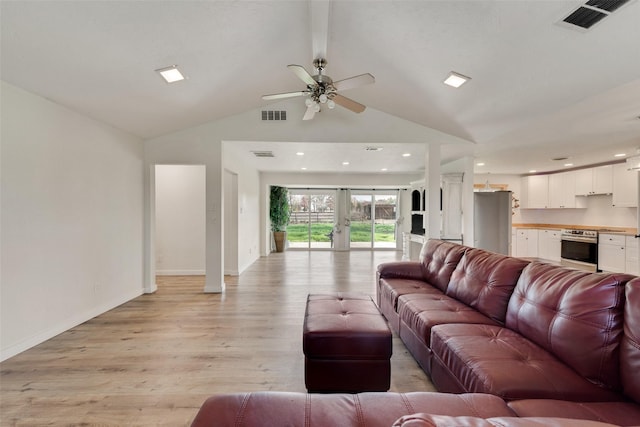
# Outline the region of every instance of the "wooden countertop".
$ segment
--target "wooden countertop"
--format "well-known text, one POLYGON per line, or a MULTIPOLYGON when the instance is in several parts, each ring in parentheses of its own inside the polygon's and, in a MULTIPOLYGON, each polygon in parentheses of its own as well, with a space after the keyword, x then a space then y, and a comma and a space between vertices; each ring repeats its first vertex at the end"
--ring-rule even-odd
POLYGON ((627 235, 637 235, 637 229, 635 228, 606 226, 590 226, 570 224, 537 224, 517 223, 513 223, 511 227, 516 228, 548 229, 573 229, 596 230, 601 233, 619 233, 627 235))

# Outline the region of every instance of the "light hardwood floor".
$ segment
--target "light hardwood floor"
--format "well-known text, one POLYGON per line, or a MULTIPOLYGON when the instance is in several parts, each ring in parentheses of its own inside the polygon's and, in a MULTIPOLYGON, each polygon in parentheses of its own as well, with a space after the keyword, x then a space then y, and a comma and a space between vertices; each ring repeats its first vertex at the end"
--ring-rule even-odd
MULTIPOLYGON (((223 294, 203 294, 204 278, 191 276, 158 277, 158 292, 139 297, 0 364, 0 425, 161 425, 174 426, 189 425, 203 401, 212 394, 230 392, 267 390, 304 391, 304 366, 301 342, 303 316, 307 294, 340 291, 356 291, 374 295, 375 268, 380 263, 399 259, 398 252, 302 252, 291 251, 259 259, 239 277, 225 277, 226 289, 223 294)), ((434 387, 395 334, 392 364, 391 391, 433 391, 434 387)))

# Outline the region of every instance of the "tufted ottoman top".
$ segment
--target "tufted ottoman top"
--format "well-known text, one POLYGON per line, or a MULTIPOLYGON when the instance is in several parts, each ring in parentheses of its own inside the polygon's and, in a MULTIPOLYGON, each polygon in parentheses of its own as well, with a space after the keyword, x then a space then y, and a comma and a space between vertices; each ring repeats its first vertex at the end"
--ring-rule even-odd
POLYGON ((321 295, 309 295, 307 305, 303 330, 303 351, 307 358, 318 359, 339 359, 343 360, 356 359, 389 359, 392 352, 392 340, 391 333, 386 321, 369 295, 350 293, 334 293, 321 295))

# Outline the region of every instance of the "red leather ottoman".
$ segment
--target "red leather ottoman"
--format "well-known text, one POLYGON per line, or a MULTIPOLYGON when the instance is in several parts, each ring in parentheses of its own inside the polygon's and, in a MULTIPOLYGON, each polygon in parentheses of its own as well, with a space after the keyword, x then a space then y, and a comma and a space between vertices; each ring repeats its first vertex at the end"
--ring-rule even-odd
POLYGON ((352 293, 334 293, 329 295, 308 295, 303 331, 303 351, 305 355, 305 382, 308 392, 340 392, 353 393, 369 391, 387 391, 390 386, 390 359, 392 352, 392 335, 386 321, 371 298, 367 295, 352 293))

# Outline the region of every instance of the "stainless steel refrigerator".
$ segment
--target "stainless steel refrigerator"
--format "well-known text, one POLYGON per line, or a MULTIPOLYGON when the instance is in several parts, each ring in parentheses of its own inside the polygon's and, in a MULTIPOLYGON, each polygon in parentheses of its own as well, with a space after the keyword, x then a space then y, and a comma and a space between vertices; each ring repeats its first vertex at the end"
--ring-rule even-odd
POLYGON ((474 193, 474 247, 498 253, 509 255, 511 240, 512 214, 512 191, 497 191, 495 192, 478 192, 474 193))

